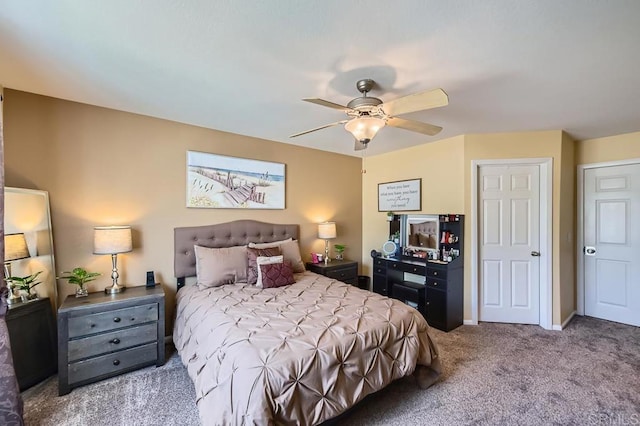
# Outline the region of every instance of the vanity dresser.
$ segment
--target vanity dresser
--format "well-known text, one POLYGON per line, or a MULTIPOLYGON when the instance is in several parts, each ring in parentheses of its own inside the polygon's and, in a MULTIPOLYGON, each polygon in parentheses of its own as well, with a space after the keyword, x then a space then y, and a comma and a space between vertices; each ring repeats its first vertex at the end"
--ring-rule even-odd
POLYGON ((463 234, 465 218, 461 215, 439 215, 439 236, 438 259, 429 259, 404 255, 393 257, 385 257, 377 256, 373 258, 373 292, 400 300, 421 312, 430 326, 447 332, 463 324, 464 278, 463 234), (454 258, 447 256, 452 250, 457 254, 454 258), (441 253, 445 252, 444 261, 441 253))

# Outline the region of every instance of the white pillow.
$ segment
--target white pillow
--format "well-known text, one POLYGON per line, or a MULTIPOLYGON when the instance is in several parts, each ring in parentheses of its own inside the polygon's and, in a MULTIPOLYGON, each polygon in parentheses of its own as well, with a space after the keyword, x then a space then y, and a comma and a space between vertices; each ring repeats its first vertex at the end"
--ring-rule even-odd
POLYGON ((261 288, 263 287, 262 280, 262 275, 260 265, 280 263, 283 263, 284 259, 283 255, 279 255, 277 256, 273 256, 269 257, 263 256, 258 256, 256 260, 258 272, 258 276, 256 284, 257 287, 261 288))
POLYGON ((304 261, 302 261, 298 241, 291 238, 289 239, 267 243, 249 243, 249 247, 261 249, 266 248, 279 247, 285 260, 290 262, 294 272, 301 273, 305 271, 304 261))

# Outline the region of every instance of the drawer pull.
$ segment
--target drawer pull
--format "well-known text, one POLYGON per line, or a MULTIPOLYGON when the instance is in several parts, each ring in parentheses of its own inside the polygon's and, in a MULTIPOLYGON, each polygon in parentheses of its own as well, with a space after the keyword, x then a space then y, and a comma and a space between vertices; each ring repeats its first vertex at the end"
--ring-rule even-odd
POLYGON ((118 323, 122 320, 118 317, 115 317, 113 320, 114 322, 118 323))
POLYGON ((430 304, 429 300, 428 302, 427 300, 425 304, 427 305, 425 306, 427 306, 431 305, 430 304))
POLYGON ((118 366, 120 363, 121 362, 117 359, 113 361, 113 365, 118 366))
POLYGON ((438 272, 436 271, 434 271, 433 275, 436 276, 438 275, 438 272))
POLYGON ((116 338, 113 339, 108 342, 114 344, 118 344, 120 343, 120 339, 116 338))
POLYGON ((435 282, 431 285, 436 286, 439 284, 436 282, 435 282))

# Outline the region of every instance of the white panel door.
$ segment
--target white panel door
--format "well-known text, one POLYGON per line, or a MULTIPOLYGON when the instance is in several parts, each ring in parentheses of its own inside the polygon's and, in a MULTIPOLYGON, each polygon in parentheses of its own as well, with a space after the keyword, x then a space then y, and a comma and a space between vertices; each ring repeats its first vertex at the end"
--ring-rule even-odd
POLYGON ((585 311, 586 315, 623 323, 640 326, 640 164, 626 165, 586 169, 584 173, 584 259, 585 311))
POLYGON ((479 321, 540 324, 540 165, 489 165, 480 167, 478 179, 479 221, 479 278, 480 282, 479 303, 479 321))

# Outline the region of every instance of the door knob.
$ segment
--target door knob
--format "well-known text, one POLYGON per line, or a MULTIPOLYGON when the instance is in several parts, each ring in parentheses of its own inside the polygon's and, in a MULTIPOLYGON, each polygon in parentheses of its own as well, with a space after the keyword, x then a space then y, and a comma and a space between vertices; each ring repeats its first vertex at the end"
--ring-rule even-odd
POLYGON ((531 254, 531 256, 538 257, 540 256, 540 252, 536 251, 532 251, 531 254))
POLYGON ((596 248, 591 246, 585 246, 584 249, 585 254, 589 256, 594 256, 596 252, 596 248))

